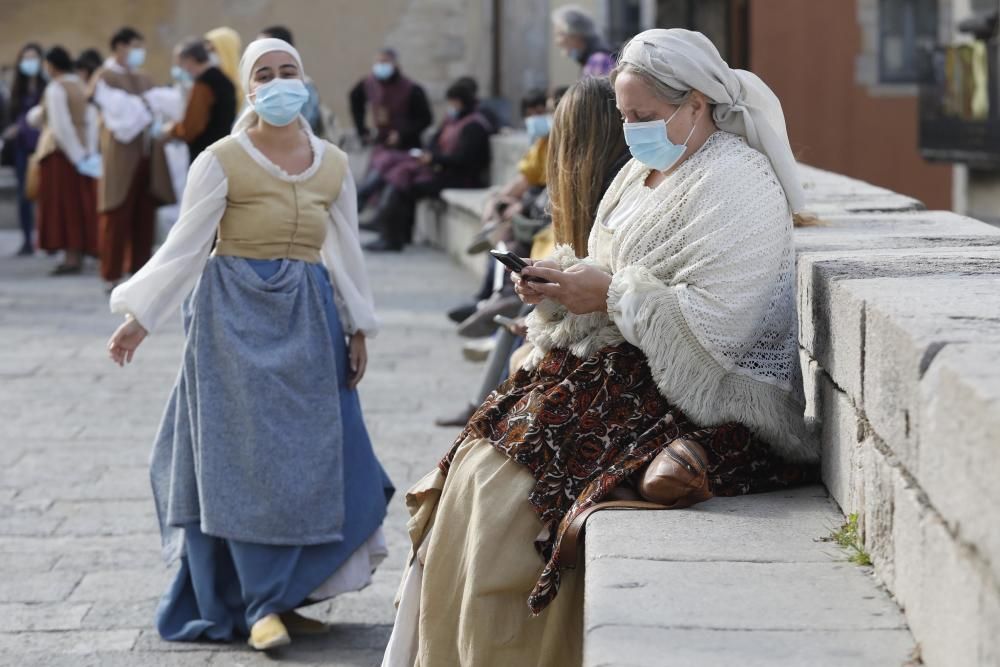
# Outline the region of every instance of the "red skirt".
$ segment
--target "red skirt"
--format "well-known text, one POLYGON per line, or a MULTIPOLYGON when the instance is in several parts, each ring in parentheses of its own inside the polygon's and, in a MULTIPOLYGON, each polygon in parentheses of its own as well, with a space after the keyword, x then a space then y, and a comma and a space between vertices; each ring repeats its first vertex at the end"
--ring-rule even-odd
POLYGON ((78 251, 96 257, 98 253, 97 195, 97 181, 79 173, 61 151, 57 151, 42 160, 39 166, 39 189, 37 203, 38 248, 47 251, 57 251, 61 250, 78 251))

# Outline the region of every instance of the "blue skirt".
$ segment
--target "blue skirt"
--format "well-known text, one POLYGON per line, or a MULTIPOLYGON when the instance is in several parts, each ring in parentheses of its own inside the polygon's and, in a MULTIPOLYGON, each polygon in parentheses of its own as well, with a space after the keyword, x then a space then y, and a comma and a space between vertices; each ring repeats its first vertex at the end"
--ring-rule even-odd
MULTIPOLYGON (((343 428, 343 458, 344 482, 345 517, 342 541, 304 546, 263 545, 203 535, 197 522, 184 525, 184 551, 177 574, 158 606, 156 613, 156 627, 163 639, 173 641, 192 641, 200 639, 227 641, 249 634, 249 628, 267 614, 285 612, 304 605, 308 597, 359 549, 381 525, 394 488, 374 454, 364 422, 357 390, 347 389, 349 362, 345 335, 336 310, 333 291, 324 267, 315 263, 308 268, 316 272, 323 289, 327 321, 335 347, 343 428)), ((281 260, 246 260, 262 279, 267 280, 281 268, 281 260)), ((246 502, 267 502, 266 498, 247 498, 246 502)))

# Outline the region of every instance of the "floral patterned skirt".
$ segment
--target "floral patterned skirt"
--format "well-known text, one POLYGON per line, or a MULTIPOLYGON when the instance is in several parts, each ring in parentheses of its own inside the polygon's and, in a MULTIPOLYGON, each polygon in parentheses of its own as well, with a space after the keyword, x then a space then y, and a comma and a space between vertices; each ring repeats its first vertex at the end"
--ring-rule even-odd
POLYGON ((778 489, 819 479, 816 467, 788 463, 778 458, 767 444, 754 437, 747 428, 736 423, 705 428, 694 423, 660 394, 641 351, 630 344, 606 347, 587 359, 579 359, 563 349, 552 350, 534 369, 518 371, 484 401, 439 467, 446 476, 457 447, 469 437, 483 437, 508 458, 527 467, 536 481, 527 499, 546 529, 534 544, 546 565, 527 603, 536 615, 556 597, 560 580, 560 550, 563 533, 576 515, 604 499, 615 487, 627 482, 671 442, 680 437, 696 439, 707 451, 710 484, 715 495, 728 496, 778 489))

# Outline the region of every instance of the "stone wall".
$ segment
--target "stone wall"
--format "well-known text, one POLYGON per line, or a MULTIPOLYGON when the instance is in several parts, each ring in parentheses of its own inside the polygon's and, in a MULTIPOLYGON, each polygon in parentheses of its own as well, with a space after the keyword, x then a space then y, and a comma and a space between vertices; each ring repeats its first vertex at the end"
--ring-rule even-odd
MULTIPOLYGON (((995 482, 1000 474, 1000 228, 946 211, 926 211, 920 201, 850 178, 802 165, 808 208, 822 218, 822 225, 796 230, 798 301, 801 345, 809 415, 819 420, 824 482, 845 515, 856 514, 878 576, 900 605, 928 666, 950 667, 1000 664, 1000 488, 995 482)), ((440 222, 447 239, 468 233, 475 225, 476 191, 453 197, 446 191, 451 210, 440 222)), ((517 158, 528 146, 522 133, 494 137, 494 182, 504 182, 514 171, 517 158)), ((462 251, 456 244, 446 244, 457 258, 462 251)))
POLYGON ((924 211, 916 201, 842 177, 808 169, 804 171, 811 206, 824 216, 825 225, 797 231, 800 335, 811 411, 821 422, 824 481, 845 514, 857 513, 876 572, 903 609, 926 664, 935 666, 1000 664, 1000 530, 1000 494, 994 482, 1000 470, 1000 230, 975 220, 942 211, 924 211))

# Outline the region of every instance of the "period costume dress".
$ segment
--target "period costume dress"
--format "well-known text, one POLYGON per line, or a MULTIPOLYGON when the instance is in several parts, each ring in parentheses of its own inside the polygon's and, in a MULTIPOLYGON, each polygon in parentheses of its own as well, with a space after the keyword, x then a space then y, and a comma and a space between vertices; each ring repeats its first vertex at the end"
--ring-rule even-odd
POLYGON ((290 176, 258 152, 244 129, 208 147, 192 165, 179 219, 162 248, 139 273, 112 293, 111 306, 153 331, 182 304, 187 337, 183 365, 169 401, 153 451, 151 476, 167 559, 181 558, 179 571, 157 610, 157 628, 168 640, 229 639, 246 634, 258 619, 368 585, 373 570, 387 553, 381 526, 393 488, 372 450, 355 390, 350 389, 346 336, 357 331, 375 334, 376 323, 358 240, 354 185, 344 152, 310 134, 314 162, 304 172, 290 176))
MULTIPOLYGON (((644 186, 651 169, 634 159, 625 166, 605 193, 590 235, 587 259, 576 258, 568 246, 559 246, 553 257, 564 269, 583 261, 612 275, 606 310, 577 316, 551 300, 542 301, 530 316, 528 338, 535 349, 524 365, 481 405, 440 465, 407 493, 412 553, 400 587, 397 618, 382 666, 474 665, 579 666, 582 659, 582 572, 563 567, 562 535, 575 517, 630 480, 670 442, 681 437, 698 441, 706 451, 710 487, 717 496, 777 489, 817 478, 818 450, 806 427, 798 356, 791 212, 801 199, 800 185, 783 179, 775 165, 784 158, 737 133, 719 130, 654 188, 644 186)), ((704 36, 673 29, 635 37, 636 50, 678 48, 714 56, 705 68, 727 83, 735 76, 704 36)), ((717 114, 744 102, 716 96, 717 114)), ((695 77, 671 61, 685 81, 695 77)), ((638 57, 626 47, 625 60, 638 57)))
POLYGON ((151 141, 148 129, 152 119, 141 96, 154 86, 146 74, 125 68, 110 57, 91 79, 91 95, 101 112, 100 150, 103 162, 102 175, 98 185, 97 209, 99 213, 101 277, 108 282, 118 282, 125 274, 137 272, 148 260, 152 252, 156 201, 151 193, 151 141))

